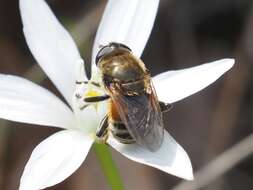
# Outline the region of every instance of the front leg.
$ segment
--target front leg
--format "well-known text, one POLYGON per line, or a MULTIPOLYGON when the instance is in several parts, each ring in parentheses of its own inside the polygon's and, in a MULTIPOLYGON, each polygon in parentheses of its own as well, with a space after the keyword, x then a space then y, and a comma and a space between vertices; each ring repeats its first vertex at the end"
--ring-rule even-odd
MULTIPOLYGON (((82 103, 79 108, 81 110, 85 109, 87 106, 91 105, 91 103, 96 103, 102 101, 104 101, 110 98, 108 95, 103 95, 101 96, 87 97, 82 99, 82 103)), ((79 94, 77 94, 75 95, 77 99, 81 99, 83 97, 79 94)))
POLYGON ((78 85, 86 84, 86 85, 90 83, 91 84, 97 87, 101 87, 102 86, 98 83, 93 81, 88 82, 90 81, 77 81, 77 80, 74 82, 78 85))
POLYGON ((103 101, 106 100, 110 98, 110 96, 105 94, 105 95, 91 97, 87 97, 83 99, 85 101, 83 102, 92 103, 103 101))

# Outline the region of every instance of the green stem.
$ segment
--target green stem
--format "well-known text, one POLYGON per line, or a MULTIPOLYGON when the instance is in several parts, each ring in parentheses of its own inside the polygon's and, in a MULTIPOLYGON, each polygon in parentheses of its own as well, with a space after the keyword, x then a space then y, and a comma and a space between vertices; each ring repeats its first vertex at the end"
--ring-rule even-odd
POLYGON ((107 181, 110 186, 112 190, 124 190, 124 186, 121 178, 117 167, 116 164, 115 164, 110 151, 107 145, 96 143, 94 143, 94 149, 98 160, 100 164, 107 181))

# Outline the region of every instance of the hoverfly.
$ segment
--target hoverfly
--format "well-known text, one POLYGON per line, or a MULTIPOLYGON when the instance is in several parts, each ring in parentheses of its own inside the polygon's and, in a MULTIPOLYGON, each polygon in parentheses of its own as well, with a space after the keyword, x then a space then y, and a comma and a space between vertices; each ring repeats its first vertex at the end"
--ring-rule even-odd
POLYGON ((86 98, 83 101, 90 102, 94 102, 103 101, 109 98, 109 109, 108 113, 101 123, 96 134, 100 140, 106 142, 108 135, 109 130, 112 134, 119 142, 127 144, 132 143, 136 143, 151 151, 155 151, 159 149, 163 140, 164 130, 162 116, 162 112, 167 111, 171 108, 171 104, 167 104, 158 101, 155 90, 152 84, 150 73, 142 61, 133 55, 131 49, 123 44, 113 42, 101 48, 96 57, 96 64, 101 73, 102 78, 102 82, 106 92, 109 95, 86 98))

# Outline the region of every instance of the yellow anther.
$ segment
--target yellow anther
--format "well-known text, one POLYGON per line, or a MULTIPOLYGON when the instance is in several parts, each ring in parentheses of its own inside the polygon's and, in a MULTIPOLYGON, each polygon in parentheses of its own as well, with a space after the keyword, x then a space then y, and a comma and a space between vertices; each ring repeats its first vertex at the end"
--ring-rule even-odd
POLYGON ((92 97, 99 96, 102 94, 95 90, 90 89, 92 90, 88 90, 85 94, 85 97, 92 97))

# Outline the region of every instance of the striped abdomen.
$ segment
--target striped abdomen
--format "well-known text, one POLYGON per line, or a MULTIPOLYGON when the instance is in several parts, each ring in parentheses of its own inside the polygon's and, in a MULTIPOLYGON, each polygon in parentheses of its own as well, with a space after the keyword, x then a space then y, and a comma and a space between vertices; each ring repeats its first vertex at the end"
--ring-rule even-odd
POLYGON ((111 99, 109 102, 109 119, 110 129, 114 137, 115 138, 120 142, 126 144, 134 143, 135 141, 130 134, 122 121, 120 117, 116 108, 116 107, 112 101, 111 99))

